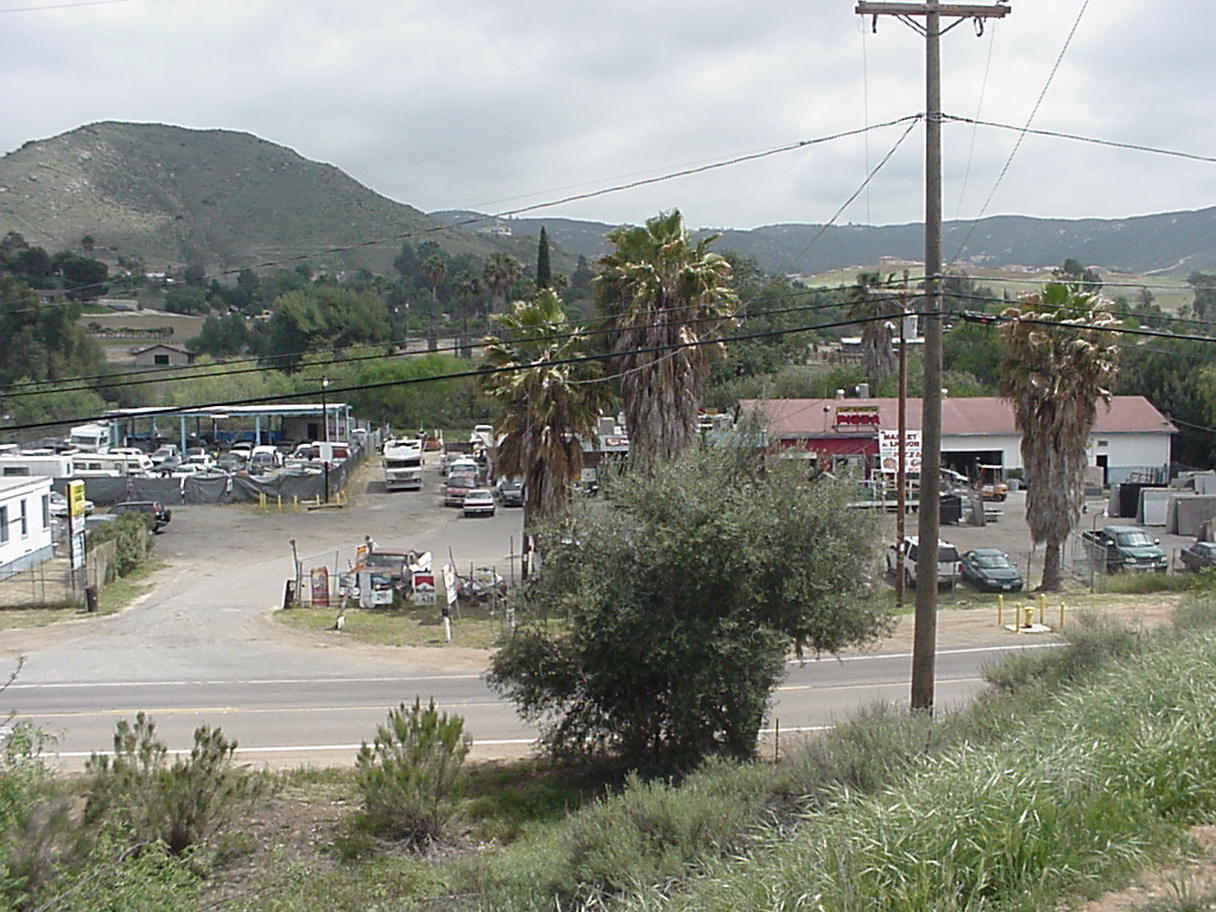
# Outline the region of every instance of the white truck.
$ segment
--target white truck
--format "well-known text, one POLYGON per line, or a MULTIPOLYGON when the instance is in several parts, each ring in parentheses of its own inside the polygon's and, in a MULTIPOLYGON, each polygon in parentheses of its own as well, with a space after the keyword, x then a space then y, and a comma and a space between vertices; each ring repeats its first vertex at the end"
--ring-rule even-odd
POLYGON ((382 451, 382 460, 386 490, 420 490, 422 486, 421 474, 423 451, 423 441, 418 438, 391 438, 385 442, 382 451))

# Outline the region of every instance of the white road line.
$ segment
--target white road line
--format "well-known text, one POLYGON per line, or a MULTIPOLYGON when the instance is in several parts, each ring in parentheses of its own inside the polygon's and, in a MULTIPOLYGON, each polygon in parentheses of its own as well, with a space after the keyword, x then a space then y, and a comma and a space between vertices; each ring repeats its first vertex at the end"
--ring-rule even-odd
POLYGON ((169 681, 74 682, 60 682, 11 684, 9 690, 85 688, 154 687, 178 687, 208 685, 229 685, 262 686, 307 684, 312 685, 357 683, 411 683, 429 681, 480 680, 483 674, 438 674, 437 675, 406 677, 364 677, 318 678, 250 679, 204 679, 169 681))
MULTIPOLYGON (((335 751, 356 751, 361 748, 361 744, 276 746, 254 747, 238 747, 235 754, 246 754, 289 753, 335 751)), ((497 739, 477 740, 473 742, 473 747, 482 746, 532 745, 536 743, 536 739, 497 739)), ((110 755, 109 751, 63 751, 51 755, 60 758, 88 758, 96 754, 110 755)), ((192 749, 171 749, 167 753, 174 756, 189 755, 192 749)), ((782 729, 786 731, 795 731, 801 729, 782 729)))
MULTIPOLYGON (((913 652, 900 653, 868 654, 863 655, 835 657, 825 656, 803 660, 795 659, 787 660, 787 665, 801 666, 825 663, 885 660, 911 658, 913 652)), ((955 655, 1046 648, 1058 648, 1066 644, 1054 642, 1050 643, 1031 643, 1003 646, 961 648, 937 650, 936 655, 955 655)))

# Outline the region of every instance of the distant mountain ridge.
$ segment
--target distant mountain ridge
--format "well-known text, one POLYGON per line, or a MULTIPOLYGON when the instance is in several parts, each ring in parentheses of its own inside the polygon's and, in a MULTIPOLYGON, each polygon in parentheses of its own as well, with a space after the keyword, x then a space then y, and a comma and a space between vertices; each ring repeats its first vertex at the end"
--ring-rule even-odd
MULTIPOLYGON (((324 270, 364 268, 387 275, 404 239, 416 244, 432 239, 451 255, 506 252, 529 267, 535 262, 537 234, 543 225, 554 247, 554 269, 569 273, 575 256, 599 257, 611 224, 564 218, 497 218, 458 209, 427 214, 376 193, 334 166, 309 160, 290 149, 242 132, 102 121, 26 145, 0 158, 0 232, 19 230, 29 242, 52 250, 77 248, 83 235, 92 236, 101 259, 140 255, 151 271, 197 263, 211 274, 257 264, 308 262, 324 270)), ((988 266, 1054 267, 1068 257, 1109 270, 1134 273, 1216 271, 1216 207, 1212 208, 1118 219, 1048 219, 1001 215, 977 222, 949 222, 944 229, 944 254, 951 261, 967 241, 960 260, 988 266)), ((723 229, 719 246, 753 258, 769 272, 810 274, 878 263, 882 256, 918 261, 922 255, 922 227, 914 224, 884 226, 777 224, 749 230, 723 229)))
MULTIPOLYGON (((1188 273, 1216 269, 1216 207, 1117 219, 1047 219, 1024 216, 994 216, 975 222, 954 220, 943 225, 943 246, 945 259, 992 267, 1018 266, 1053 267, 1070 257, 1112 271, 1130 273, 1188 273)), ((918 261, 923 258, 923 226, 919 223, 885 226, 823 226, 812 224, 778 224, 749 229, 701 229, 699 233, 719 233, 719 246, 753 258, 768 272, 810 274, 876 263, 885 256, 918 261)), ((535 236, 543 224, 551 241, 572 252, 592 259, 604 253, 603 236, 615 226, 597 222, 555 218, 515 218, 497 220, 517 234, 535 236)), ((433 218, 450 224, 484 214, 451 210, 430 213, 433 218)))

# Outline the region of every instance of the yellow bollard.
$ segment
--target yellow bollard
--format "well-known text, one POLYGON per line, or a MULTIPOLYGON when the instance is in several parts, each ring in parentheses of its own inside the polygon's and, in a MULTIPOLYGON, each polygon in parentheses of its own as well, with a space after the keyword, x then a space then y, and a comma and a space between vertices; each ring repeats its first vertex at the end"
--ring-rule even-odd
POLYGON ((259 492, 259 508, 265 512, 267 505, 266 496, 264 492, 259 492))
POLYGON ((1032 604, 1028 604, 1024 606, 1024 622, 1023 627, 1030 628, 1033 624, 1033 611, 1034 609, 1032 604))
POLYGON ((1039 624, 1043 626, 1044 622, 1046 603, 1046 594, 1040 593, 1038 597, 1039 620, 1039 624))
POLYGON ((293 510, 298 512, 299 506, 299 502, 298 495, 293 495, 293 510))
POLYGON ((1004 594, 998 594, 997 602, 998 620, 998 627, 1003 627, 1004 594))
POLYGON ((1065 617, 1065 603, 1061 601, 1059 611, 1059 628, 1061 631, 1064 627, 1065 617))
POLYGON ((278 510, 281 512, 283 503, 281 494, 276 495, 277 505, 278 510))

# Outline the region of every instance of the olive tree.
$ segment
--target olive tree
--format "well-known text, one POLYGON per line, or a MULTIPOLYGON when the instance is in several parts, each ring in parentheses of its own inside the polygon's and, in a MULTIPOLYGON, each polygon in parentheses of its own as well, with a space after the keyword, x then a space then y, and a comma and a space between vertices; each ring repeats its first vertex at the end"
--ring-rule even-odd
POLYGON ((606 755, 651 773, 688 771, 709 755, 749 757, 790 650, 830 652, 874 639, 887 629, 888 619, 869 590, 879 533, 871 519, 848 510, 848 487, 826 477, 813 481, 795 463, 755 453, 753 434, 721 447, 698 446, 670 463, 657 463, 653 477, 637 472, 602 478, 601 499, 579 503, 565 519, 540 532, 543 567, 519 598, 518 615, 526 620, 492 658, 490 684, 515 702, 523 717, 540 725, 544 747, 556 756, 606 755))

